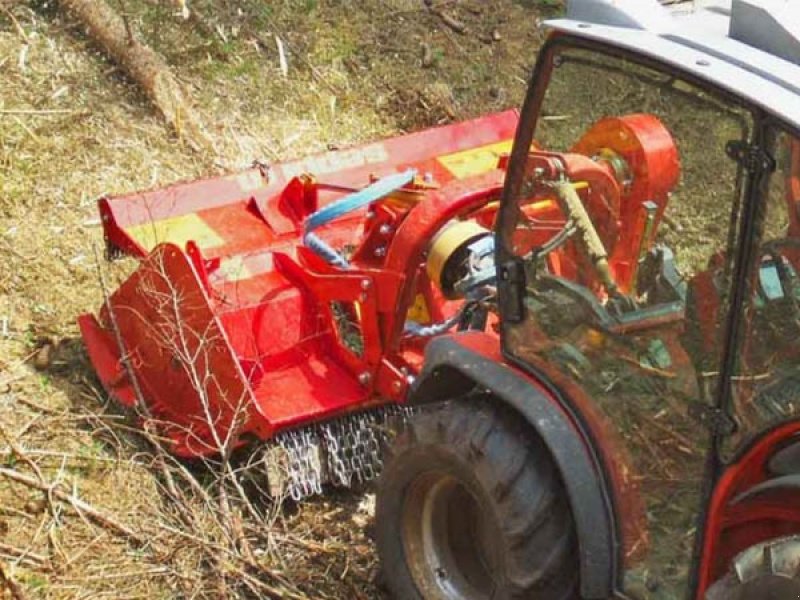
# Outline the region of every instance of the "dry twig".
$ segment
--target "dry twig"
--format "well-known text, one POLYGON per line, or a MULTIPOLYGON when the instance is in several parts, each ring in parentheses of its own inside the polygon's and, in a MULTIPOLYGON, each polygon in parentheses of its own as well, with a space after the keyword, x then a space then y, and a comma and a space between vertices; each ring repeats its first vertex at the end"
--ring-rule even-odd
POLYGON ((1 561, 0 563, 0 582, 9 590, 13 600, 24 600, 24 596, 20 587, 7 572, 6 567, 1 561))
POLYGON ((76 496, 67 493, 53 485, 49 485, 45 482, 12 469, 0 467, 0 475, 16 482, 47 493, 71 506, 76 513, 87 517, 96 524, 108 529, 117 534, 127 538, 139 545, 143 545, 148 541, 128 526, 121 523, 112 517, 103 513, 76 496))

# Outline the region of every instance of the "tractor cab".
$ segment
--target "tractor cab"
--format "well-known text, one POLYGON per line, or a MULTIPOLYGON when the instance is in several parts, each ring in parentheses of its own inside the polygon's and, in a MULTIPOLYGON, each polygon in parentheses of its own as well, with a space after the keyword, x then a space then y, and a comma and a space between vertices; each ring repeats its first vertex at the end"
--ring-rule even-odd
MULTIPOLYGON (((541 54, 524 107, 509 166, 497 235, 503 351, 512 363, 556 391, 577 427, 596 448, 617 496, 616 525, 620 538, 620 588, 633 596, 664 598, 703 597, 703 590, 731 569, 737 585, 748 585, 774 568, 747 548, 800 531, 799 487, 792 482, 800 480, 800 217, 800 109, 800 39, 777 43, 791 28, 788 3, 736 1, 699 7, 684 2, 671 12, 654 2, 575 2, 566 19, 550 23, 554 33, 541 54)), ((799 543, 794 540, 775 549, 783 561, 797 565, 799 543)), ((767 586, 757 592, 720 598, 767 598, 767 586)))

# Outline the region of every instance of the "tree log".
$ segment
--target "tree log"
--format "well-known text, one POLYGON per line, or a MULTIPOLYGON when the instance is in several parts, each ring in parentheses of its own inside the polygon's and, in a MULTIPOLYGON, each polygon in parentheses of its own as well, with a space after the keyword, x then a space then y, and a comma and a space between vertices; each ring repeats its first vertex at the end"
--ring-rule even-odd
POLYGON ((143 90, 154 105, 174 129, 178 137, 196 149, 211 149, 213 144, 201 122, 193 110, 184 91, 167 64, 155 51, 139 40, 127 21, 110 7, 105 0, 60 0, 61 6, 86 26, 88 34, 114 62, 120 65, 143 90))

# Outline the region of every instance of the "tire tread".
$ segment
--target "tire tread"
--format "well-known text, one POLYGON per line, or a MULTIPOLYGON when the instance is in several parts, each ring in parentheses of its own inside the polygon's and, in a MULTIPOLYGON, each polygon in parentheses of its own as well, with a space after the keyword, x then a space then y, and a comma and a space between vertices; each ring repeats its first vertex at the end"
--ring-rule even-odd
MULTIPOLYGON (((419 412, 411 418, 408 428, 413 434, 400 433, 394 441, 394 447, 379 485, 378 496, 378 546, 383 561, 387 552, 381 552, 381 545, 397 543, 397 529, 390 531, 393 516, 383 509, 387 495, 397 493, 398 483, 391 480, 394 472, 403 471, 397 468, 404 460, 419 460, 419 449, 428 446, 453 455, 453 460, 466 462, 489 499, 502 533, 505 562, 502 583, 504 589, 499 598, 549 598, 566 600, 577 597, 578 578, 577 543, 569 505, 560 477, 547 449, 517 414, 482 395, 449 402, 419 412)), ((408 582, 391 581, 403 577, 411 579, 404 567, 402 577, 397 575, 397 565, 392 565, 386 581, 396 598, 410 598, 408 582)))

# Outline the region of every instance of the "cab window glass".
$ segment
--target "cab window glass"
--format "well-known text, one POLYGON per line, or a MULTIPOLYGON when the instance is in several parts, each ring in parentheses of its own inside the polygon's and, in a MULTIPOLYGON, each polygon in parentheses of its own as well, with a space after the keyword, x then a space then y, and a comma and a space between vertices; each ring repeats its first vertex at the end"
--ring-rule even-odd
POLYGON ((735 452, 741 445, 769 427, 800 415, 800 371, 797 358, 800 353, 800 232, 800 137, 775 129, 769 136, 769 151, 777 166, 769 181, 767 192, 758 205, 750 273, 745 283, 747 290, 740 335, 740 346, 736 351, 737 364, 731 383, 731 411, 737 425, 737 431, 728 441, 728 452, 735 452))
POLYGON ((749 139, 752 123, 749 112, 667 73, 614 57, 600 57, 586 50, 560 50, 554 59, 551 77, 516 200, 516 226, 504 243, 523 261, 525 272, 524 321, 507 329, 506 342, 512 353, 563 388, 570 400, 591 416, 589 426, 599 430, 623 493, 627 586, 653 597, 682 597, 686 592, 709 438, 706 417, 718 379, 721 344, 741 203, 742 171, 729 154, 749 139))

